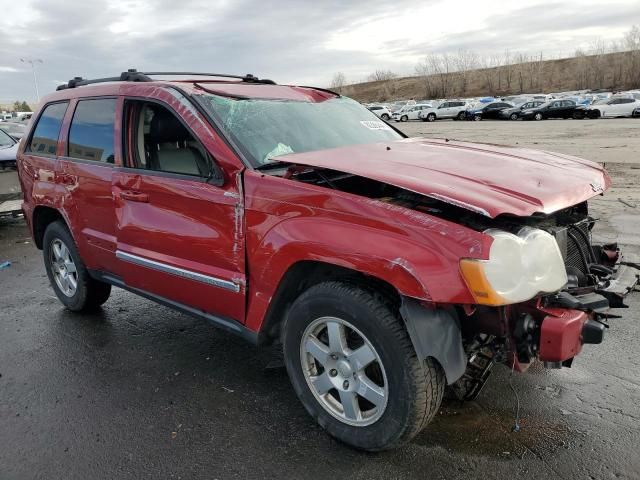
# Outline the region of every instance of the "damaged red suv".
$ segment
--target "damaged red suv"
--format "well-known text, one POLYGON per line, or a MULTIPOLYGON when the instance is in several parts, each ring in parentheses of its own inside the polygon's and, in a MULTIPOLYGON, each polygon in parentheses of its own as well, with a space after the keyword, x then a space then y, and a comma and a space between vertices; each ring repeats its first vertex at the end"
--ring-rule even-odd
POLYGON ((354 101, 324 89, 280 85, 251 76, 180 73, 142 73, 131 69, 118 77, 94 80, 73 79, 45 98, 18 153, 18 166, 24 197, 23 209, 56 296, 71 311, 83 311, 105 303, 113 285, 204 319, 257 344, 280 343, 294 390, 311 416, 334 437, 363 450, 395 448, 420 432, 438 411, 447 384, 462 400, 476 397, 495 363, 521 371, 537 359, 552 368, 569 367, 584 345, 601 343, 609 309, 619 307, 638 281, 638 270, 621 257, 616 245, 593 245, 587 199, 605 192, 611 180, 598 164, 561 154, 444 140, 410 139, 354 101))

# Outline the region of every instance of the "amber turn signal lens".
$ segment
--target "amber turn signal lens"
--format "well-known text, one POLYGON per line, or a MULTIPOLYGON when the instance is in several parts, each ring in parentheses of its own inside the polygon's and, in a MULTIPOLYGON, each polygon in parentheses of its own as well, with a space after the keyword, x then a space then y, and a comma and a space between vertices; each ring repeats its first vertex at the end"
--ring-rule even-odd
POLYGON ((470 259, 462 259, 460 262, 460 270, 465 281, 477 304, 496 306, 504 305, 509 303, 496 292, 492 288, 485 275, 482 263, 481 261, 470 259))

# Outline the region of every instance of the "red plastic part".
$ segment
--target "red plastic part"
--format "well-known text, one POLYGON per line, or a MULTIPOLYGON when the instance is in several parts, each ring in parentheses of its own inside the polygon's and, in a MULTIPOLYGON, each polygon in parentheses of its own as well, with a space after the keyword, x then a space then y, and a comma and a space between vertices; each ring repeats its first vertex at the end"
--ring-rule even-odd
POLYGON ((540 352, 539 357, 541 361, 556 362, 561 362, 574 357, 581 351, 582 345, 582 338, 581 334, 584 323, 588 320, 588 316, 585 312, 574 310, 552 309, 552 314, 545 317, 541 326, 540 352))

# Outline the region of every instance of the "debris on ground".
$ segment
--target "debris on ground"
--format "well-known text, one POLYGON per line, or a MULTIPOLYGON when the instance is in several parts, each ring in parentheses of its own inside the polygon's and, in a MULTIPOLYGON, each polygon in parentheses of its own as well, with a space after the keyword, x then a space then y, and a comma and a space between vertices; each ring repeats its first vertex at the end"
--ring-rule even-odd
POLYGON ((636 208, 638 206, 633 204, 632 204, 626 201, 621 198, 618 198, 618 201, 627 206, 632 208, 636 208))
POLYGON ((4 269, 9 267, 11 266, 11 262, 9 261, 3 261, 5 262, 0 262, 0 269, 4 269))

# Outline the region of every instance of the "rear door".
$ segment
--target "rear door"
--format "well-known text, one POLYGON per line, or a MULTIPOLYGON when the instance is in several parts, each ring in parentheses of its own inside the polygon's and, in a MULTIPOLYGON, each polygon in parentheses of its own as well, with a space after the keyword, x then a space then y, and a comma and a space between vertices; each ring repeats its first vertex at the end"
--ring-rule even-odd
POLYGON ((57 180, 66 189, 64 204, 66 213, 71 217, 75 239, 83 259, 88 268, 103 271, 112 271, 115 263, 116 229, 114 206, 111 189, 117 146, 115 132, 117 97, 80 99, 73 102, 68 113, 70 120, 63 142, 63 154, 60 158, 60 172, 57 180))
POLYGON ((615 112, 616 116, 631 116, 632 112, 636 105, 636 101, 631 98, 619 98, 616 107, 615 112))
POLYGON ((123 168, 119 169, 114 178, 113 187, 117 218, 117 255, 122 279, 126 285, 158 300, 173 303, 222 318, 244 322, 245 302, 245 254, 242 182, 239 173, 223 172, 216 164, 215 153, 208 148, 213 139, 200 137, 192 128, 195 124, 200 134, 213 135, 210 129, 185 97, 175 92, 161 101, 125 100, 123 112, 124 134, 123 168))
POLYGON ((572 100, 566 100, 562 102, 563 106, 563 118, 569 118, 573 116, 574 111, 576 107, 576 103, 572 100))
POLYGON ((545 117, 548 118, 557 118, 561 107, 561 102, 557 101, 553 102, 551 102, 546 109, 544 113, 545 117))
POLYGON ((449 118, 450 102, 445 102, 439 106, 435 113, 436 113, 437 118, 449 118))

